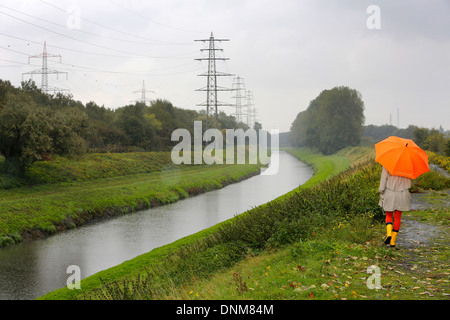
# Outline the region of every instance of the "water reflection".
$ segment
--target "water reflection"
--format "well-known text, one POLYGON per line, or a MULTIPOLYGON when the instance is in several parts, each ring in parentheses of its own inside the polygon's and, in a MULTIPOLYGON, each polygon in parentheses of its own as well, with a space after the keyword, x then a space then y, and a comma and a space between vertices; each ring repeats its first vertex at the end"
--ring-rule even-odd
POLYGON ((151 250, 221 222, 254 207, 267 202, 291 190, 307 181, 312 175, 312 170, 287 153, 280 152, 278 174, 271 176, 259 175, 236 184, 164 206, 94 223, 40 240, 23 243, 0 250, 0 299, 33 299, 55 289, 65 286, 68 275, 66 271, 69 265, 79 265, 82 278, 119 264, 151 250))

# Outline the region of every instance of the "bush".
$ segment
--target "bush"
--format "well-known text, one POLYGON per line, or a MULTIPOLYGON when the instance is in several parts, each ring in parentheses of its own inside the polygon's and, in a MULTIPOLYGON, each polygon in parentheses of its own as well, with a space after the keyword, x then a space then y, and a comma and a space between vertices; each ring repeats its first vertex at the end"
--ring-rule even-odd
POLYGON ((414 187, 417 188, 425 190, 441 190, 450 188, 450 178, 448 178, 442 175, 435 171, 430 171, 418 177, 414 182, 414 187))
POLYGON ((50 153, 69 155, 79 154, 84 152, 84 140, 82 136, 87 122, 87 118, 85 114, 72 111, 52 110, 44 106, 36 104, 29 95, 23 92, 19 93, 10 93, 7 97, 5 104, 2 107, 0 114, 0 152, 6 159, 6 163, 11 162, 17 163, 20 167, 20 171, 24 172, 30 167, 33 162, 46 159, 50 153))
POLYGON ((450 172, 450 157, 448 156, 444 156, 436 154, 437 153, 427 151, 428 156, 429 160, 430 163, 438 165, 448 172, 449 174, 450 172))

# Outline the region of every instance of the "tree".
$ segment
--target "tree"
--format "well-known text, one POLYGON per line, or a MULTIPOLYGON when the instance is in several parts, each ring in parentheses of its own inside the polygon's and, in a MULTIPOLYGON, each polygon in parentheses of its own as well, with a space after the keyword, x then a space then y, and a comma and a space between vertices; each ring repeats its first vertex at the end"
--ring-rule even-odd
POLYGON ((73 155, 85 152, 85 141, 83 137, 87 126, 87 116, 83 113, 74 109, 66 109, 62 108, 56 111, 46 106, 38 105, 34 100, 33 96, 23 90, 10 91, 0 112, 0 153, 6 158, 6 166, 13 169, 16 168, 23 172, 34 162, 45 159, 52 153, 63 155, 73 155))
POLYGON ((47 117, 52 125, 52 130, 50 130, 49 135, 52 140, 52 146, 51 151, 56 154, 70 156, 81 154, 86 152, 87 144, 84 138, 88 125, 89 118, 86 114, 73 109, 66 110, 57 110, 47 117))
POLYGON ((347 146, 352 146, 359 145, 363 128, 364 119, 364 104, 358 91, 345 87, 336 87, 330 90, 323 90, 320 95, 310 102, 307 110, 300 112, 291 127, 291 132, 293 139, 293 143, 298 146, 306 146, 318 149, 325 154, 331 154, 347 146))
POLYGON ((22 172, 35 161, 43 159, 45 153, 51 152, 52 148, 52 140, 50 136, 53 127, 49 120, 49 118, 44 109, 38 107, 30 97, 23 93, 9 95, 7 100, 2 109, 0 115, 0 153, 6 158, 6 164, 9 168, 13 168, 17 164, 22 172))
POLYGON ((118 114, 117 124, 120 129, 122 129, 126 136, 125 144, 128 146, 136 146, 146 150, 156 150, 159 145, 157 131, 161 129, 161 122, 157 120, 154 114, 151 114, 149 109, 144 103, 136 103, 136 104, 123 107, 117 110, 118 114))
POLYGON ((0 112, 2 109, 4 104, 5 104, 7 96, 7 94, 13 90, 13 87, 9 81, 4 81, 0 79, 0 112))
POLYGON ((442 133, 435 129, 431 129, 428 136, 425 140, 423 144, 424 148, 433 152, 437 152, 438 153, 445 150, 445 144, 446 142, 442 133))
POLYGON ((421 147, 424 148, 424 144, 429 135, 429 130, 426 128, 422 128, 416 127, 413 133, 413 139, 416 144, 421 147))

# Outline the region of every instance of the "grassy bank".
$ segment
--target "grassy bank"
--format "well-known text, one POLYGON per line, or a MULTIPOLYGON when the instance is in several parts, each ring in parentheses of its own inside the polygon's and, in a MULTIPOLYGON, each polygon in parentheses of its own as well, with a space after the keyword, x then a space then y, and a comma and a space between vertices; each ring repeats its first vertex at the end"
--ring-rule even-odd
MULTIPOLYGON (((325 157, 306 151, 288 151, 315 166, 316 175, 322 175, 322 180, 307 188, 302 187, 268 203, 208 229, 157 249, 87 278, 81 281, 81 290, 60 289, 45 295, 41 299, 315 299, 446 299, 445 287, 448 283, 448 236, 437 242, 431 247, 415 248, 411 251, 393 250, 380 244, 385 230, 383 213, 379 207, 377 191, 381 167, 372 161, 365 162, 366 157, 370 159, 372 150, 347 149, 332 157, 325 157), (366 270, 373 265, 379 266, 383 287, 379 289, 368 288, 370 273, 366 270), (358 165, 334 177, 330 176, 354 163, 358 165)), ((415 219, 426 220, 448 228, 449 218, 448 202, 443 201, 444 205, 435 210, 414 213, 415 219)), ((435 196, 442 202, 442 196, 438 192, 435 196)))
POLYGON ((27 239, 45 236, 69 228, 73 228, 92 220, 126 213, 169 203, 197 194, 222 187, 259 173, 260 165, 184 165, 176 166, 170 161, 170 152, 148 152, 150 153, 91 154, 72 160, 56 157, 52 161, 35 163, 26 176, 21 178, 13 177, 3 173, 0 177, 2 184, 0 191, 0 247, 27 239))
MULTIPOLYGON (((82 280, 81 286, 83 290, 70 290, 63 288, 45 295, 42 299, 66 299, 81 298, 102 287, 104 283, 116 283, 126 281, 141 281, 141 276, 150 273, 156 278, 155 285, 161 288, 166 288, 170 291, 174 287, 174 283, 182 283, 198 276, 196 271, 191 271, 192 266, 208 266, 215 265, 207 273, 217 270, 243 258, 247 252, 247 246, 241 246, 240 242, 228 241, 222 244, 214 245, 217 232, 232 222, 225 222, 162 247, 155 249, 150 252, 123 263, 113 268, 108 269, 82 280), (177 259, 189 255, 192 250, 202 252, 206 249, 205 258, 211 262, 206 264, 202 261, 193 261, 187 258, 183 264, 173 263, 172 259, 177 259), (211 240, 211 249, 202 247, 211 240)), ((300 152, 293 150, 287 150, 302 160, 314 165, 315 173, 325 179, 329 178, 338 172, 346 169, 350 163, 344 156, 338 156, 323 157, 310 151, 304 150, 300 152)), ((269 208, 270 204, 258 207, 261 208, 269 208)), ((264 221, 260 220, 264 229, 270 226, 264 226, 264 221)), ((207 271, 197 271, 203 274, 207 271)), ((229 221, 236 221, 235 218, 229 221)), ((285 195, 280 198, 288 197, 285 195)))
MULTIPOLYGON (((249 255, 228 269, 215 273, 212 277, 193 281, 182 287, 178 287, 167 295, 164 299, 203 300, 220 300, 225 299, 248 300, 268 300, 272 299, 305 300, 425 300, 433 299, 448 300, 448 275, 450 271, 448 264, 449 247, 448 236, 434 240, 430 246, 418 246, 411 249, 392 250, 380 244, 385 232, 384 224, 374 220, 368 215, 346 220, 330 225, 329 229, 309 238, 275 250, 265 250, 257 255, 249 255), (381 288, 369 287, 375 284, 370 278, 376 269, 372 266, 379 268, 381 288)), ((431 211, 408 213, 403 217, 421 220, 430 218, 431 211)), ((448 229, 449 209, 442 216, 448 229)))

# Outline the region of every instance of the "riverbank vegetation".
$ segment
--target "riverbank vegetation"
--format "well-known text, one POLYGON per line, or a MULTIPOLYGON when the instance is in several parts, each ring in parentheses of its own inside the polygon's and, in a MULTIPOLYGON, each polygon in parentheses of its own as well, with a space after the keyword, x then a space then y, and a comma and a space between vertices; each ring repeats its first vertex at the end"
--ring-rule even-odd
MULTIPOLYGON (((194 121, 206 121, 205 111, 190 110, 173 106, 170 101, 157 99, 148 105, 138 102, 113 109, 98 105, 92 101, 84 104, 63 93, 49 94, 42 92, 32 80, 22 82, 20 87, 13 87, 9 81, 0 80, 0 153, 4 158, 0 171, 16 176, 25 174, 33 163, 39 161, 47 161, 59 156, 72 157, 88 153, 170 151, 177 142, 170 140, 174 130, 184 128, 193 136, 194 130, 194 121)), ((239 122, 233 117, 220 112, 217 118, 219 129, 249 129, 246 124, 239 122)), ((261 124, 256 124, 260 128, 261 124)))
MULTIPOLYGON (((400 263, 406 252, 392 250, 380 244, 384 231, 384 215, 378 204, 377 191, 381 167, 373 161, 372 149, 348 148, 335 155, 327 157, 304 150, 287 150, 304 161, 314 164, 316 174, 323 179, 297 189, 275 200, 246 212, 232 219, 125 262, 115 267, 98 273, 81 281, 81 290, 60 289, 45 295, 41 299, 248 299, 437 299, 445 298, 445 292, 442 288, 446 257, 449 247, 438 243, 433 256, 434 269, 419 273, 414 265, 409 270, 400 263), (383 288, 374 289, 370 276, 375 270, 366 271, 373 265, 381 267, 383 288), (431 285, 434 289, 433 294, 425 294, 431 285)), ((448 208, 443 207, 435 217, 444 225, 448 225, 448 208)), ((419 212, 418 217, 425 216, 429 217, 429 213, 419 212)))
MULTIPOLYGON (((206 121, 205 113, 175 107, 167 100, 154 100, 149 106, 139 102, 112 110, 91 102, 85 105, 71 96, 58 93, 52 95, 40 91, 32 80, 23 82, 20 87, 13 87, 9 81, 0 80, 0 247, 27 239, 43 236, 81 225, 88 221, 173 202, 185 197, 221 187, 258 173, 262 165, 196 165, 173 165, 169 152, 178 141, 171 141, 171 134, 176 129, 184 128, 193 135, 195 121, 206 121)), ((236 122, 235 118, 222 112, 218 116, 219 129, 248 129, 247 125, 236 122)))
POLYGON ((404 129, 391 125, 364 125, 364 103, 361 95, 357 90, 341 86, 322 91, 316 98, 311 101, 305 110, 298 113, 292 124, 289 132, 283 134, 280 140, 283 146, 288 145, 296 147, 307 147, 328 155, 332 154, 344 148, 354 146, 372 146, 376 143, 390 136, 396 136, 414 140, 416 144, 425 150, 448 157, 450 156, 450 131, 445 131, 443 127, 429 129, 412 125, 404 129))
MULTIPOLYGON (((235 218, 135 258, 120 265, 84 279, 81 284, 82 290, 71 291, 65 288, 49 293, 44 299, 89 298, 112 299, 126 298, 165 299, 172 291, 182 288, 194 279, 205 279, 220 271, 225 270, 248 256, 257 255, 268 250, 275 250, 312 236, 335 220, 347 215, 356 215, 360 212, 377 212, 375 219, 380 219, 380 211, 377 205, 376 193, 373 189, 379 177, 376 166, 362 165, 356 169, 319 185, 319 181, 310 184, 308 188, 301 188, 269 203, 248 211, 235 218), (360 174, 353 174, 362 169, 360 174)), ((324 180, 348 168, 351 161, 342 155, 325 157, 308 151, 289 150, 298 157, 314 165, 315 173, 324 180)))
POLYGON ((137 152, 135 153, 123 153, 85 154, 74 158, 56 157, 51 161, 39 161, 30 166, 27 174, 24 178, 0 173, 0 247, 27 239, 45 236, 63 230, 82 225, 91 220, 114 216, 169 203, 197 194, 222 187, 259 173, 262 165, 173 165, 169 152, 137 152))

